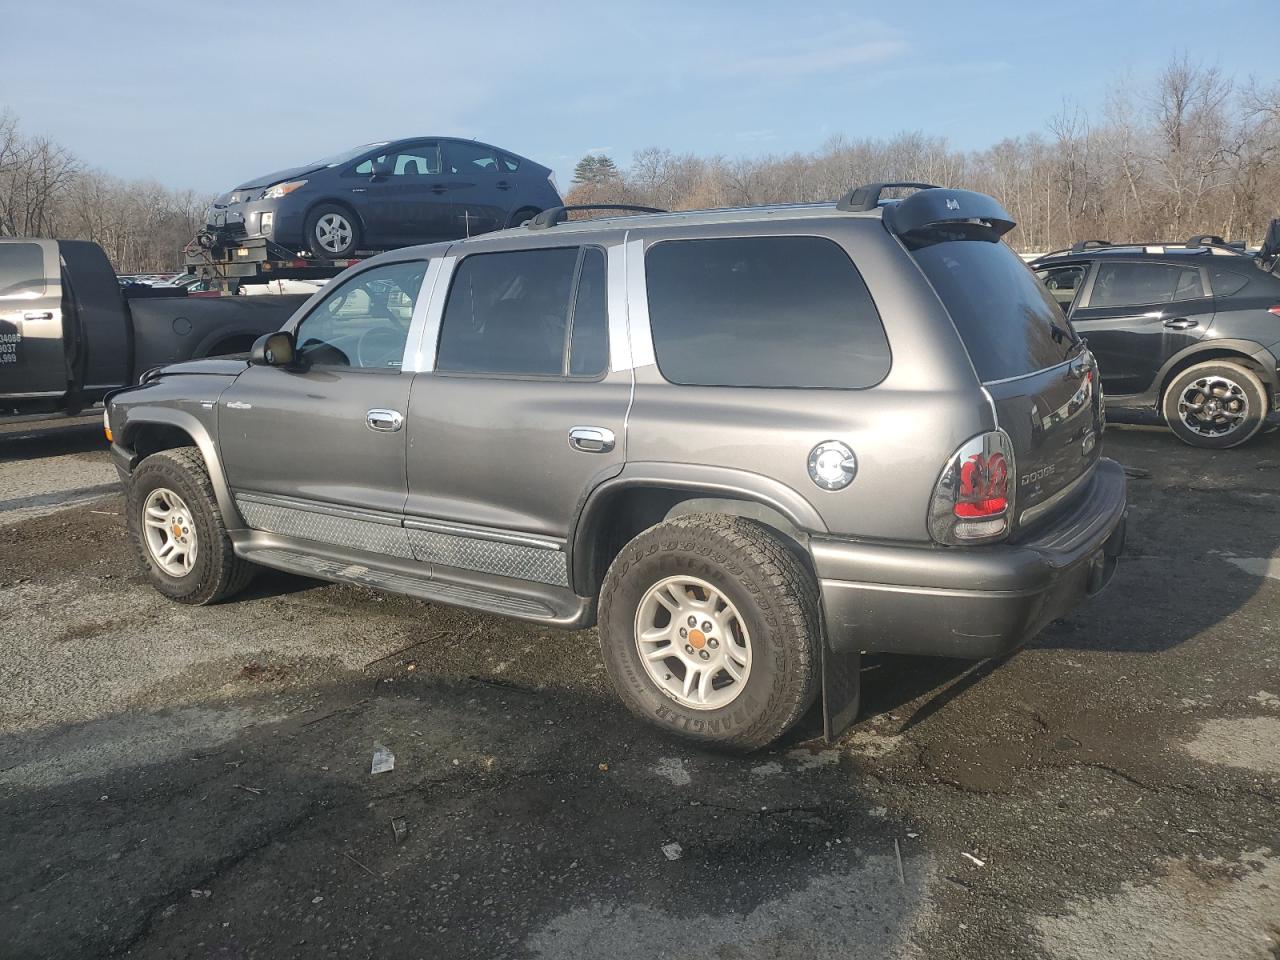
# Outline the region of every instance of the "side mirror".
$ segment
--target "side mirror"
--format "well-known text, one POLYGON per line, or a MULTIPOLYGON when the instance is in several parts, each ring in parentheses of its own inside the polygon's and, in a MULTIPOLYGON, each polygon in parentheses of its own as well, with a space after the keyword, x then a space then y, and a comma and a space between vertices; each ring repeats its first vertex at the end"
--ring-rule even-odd
POLYGON ((280 331, 263 335, 254 342, 248 361, 254 365, 277 366, 289 366, 295 361, 295 343, 293 334, 285 331, 280 331))

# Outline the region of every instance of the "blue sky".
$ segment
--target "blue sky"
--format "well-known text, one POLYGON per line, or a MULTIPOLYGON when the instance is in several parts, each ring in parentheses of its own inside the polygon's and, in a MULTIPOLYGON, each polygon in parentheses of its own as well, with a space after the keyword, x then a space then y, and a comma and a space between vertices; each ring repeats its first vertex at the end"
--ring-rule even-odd
POLYGON ((563 188, 582 154, 604 150, 625 166, 634 150, 650 146, 733 156, 815 149, 831 134, 882 137, 907 129, 942 135, 965 149, 1038 129, 1067 100, 1092 111, 1112 80, 1149 81, 1175 53, 1274 83, 1280 76, 1280 19, 1270 1, 1082 0, 1069 4, 918 2, 606 2, 440 3, 393 0, 178 4, 156 0, 0 0, 0 107, 16 114, 26 132, 51 136, 90 163, 120 176, 155 178, 170 187, 216 192, 253 175, 299 163, 369 140, 421 134, 470 136, 488 140, 556 168, 563 188))

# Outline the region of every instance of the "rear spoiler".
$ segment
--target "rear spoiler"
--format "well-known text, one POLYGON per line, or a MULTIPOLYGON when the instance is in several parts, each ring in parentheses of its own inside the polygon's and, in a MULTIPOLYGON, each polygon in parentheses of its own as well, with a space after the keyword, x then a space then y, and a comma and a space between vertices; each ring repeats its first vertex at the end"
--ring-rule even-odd
POLYGON ((1014 228, 1016 222, 993 197, 973 191, 938 187, 927 187, 898 202, 885 207, 884 219, 887 226, 897 234, 904 235, 946 227, 977 227, 994 241, 1014 228))

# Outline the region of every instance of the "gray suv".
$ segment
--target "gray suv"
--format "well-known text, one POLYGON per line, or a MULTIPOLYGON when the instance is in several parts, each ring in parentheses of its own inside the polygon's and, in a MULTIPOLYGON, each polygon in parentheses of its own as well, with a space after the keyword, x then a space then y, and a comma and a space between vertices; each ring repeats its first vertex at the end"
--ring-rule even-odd
POLYGON ((566 207, 546 211, 522 227, 473 239, 398 250, 357 264, 306 303, 280 332, 260 338, 249 357, 197 361, 164 368, 111 399, 106 417, 139 556, 157 590, 183 603, 212 603, 237 593, 260 565, 574 629, 598 625, 603 660, 619 695, 633 712, 678 734, 743 750, 776 740, 821 696, 829 735, 857 714, 860 653, 871 651, 985 658, 1007 653, 1109 582, 1124 541, 1125 481, 1120 466, 1099 456, 1103 414, 1094 360, 1052 297, 1000 238, 1014 223, 990 196, 916 184, 870 184, 828 204, 568 219, 566 207), (901 201, 882 201, 885 186, 920 188, 901 201))

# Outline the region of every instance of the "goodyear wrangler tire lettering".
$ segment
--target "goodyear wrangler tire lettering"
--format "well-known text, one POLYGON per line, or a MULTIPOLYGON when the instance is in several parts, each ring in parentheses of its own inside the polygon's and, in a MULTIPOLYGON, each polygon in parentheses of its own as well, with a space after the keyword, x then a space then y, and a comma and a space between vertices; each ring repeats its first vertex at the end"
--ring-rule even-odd
MULTIPOLYGON (((610 567, 601 592, 599 623, 601 651, 607 672, 622 701, 635 715, 694 740, 735 750, 755 750, 772 742, 799 719, 817 696, 820 641, 816 583, 786 546, 761 524, 742 518, 708 514, 680 517, 644 532, 623 548, 610 567), (741 689, 721 707, 716 696, 680 703, 683 664, 691 658, 673 659, 662 639, 637 640, 642 613, 653 611, 651 592, 666 582, 681 586, 686 593, 665 595, 671 607, 686 602, 708 604, 719 614, 711 634, 722 631, 726 614, 732 609, 740 620, 738 642, 750 641, 750 660, 741 689), (673 674, 647 668, 641 658, 641 646, 651 653, 650 663, 669 664, 673 674)), ((719 693, 733 676, 727 669, 710 680, 711 693, 719 693)), ((658 635, 669 629, 660 613, 649 631, 658 635)), ((720 643, 704 661, 715 667, 724 648, 720 643)), ((703 644, 701 613, 692 642, 703 644)))

